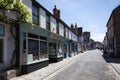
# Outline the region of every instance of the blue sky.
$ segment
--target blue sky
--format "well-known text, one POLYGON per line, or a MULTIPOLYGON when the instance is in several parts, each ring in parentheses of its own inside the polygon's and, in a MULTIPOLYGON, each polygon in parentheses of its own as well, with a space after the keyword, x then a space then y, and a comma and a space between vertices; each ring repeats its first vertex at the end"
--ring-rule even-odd
POLYGON ((67 25, 68 23, 68 25, 77 23, 78 27, 83 27, 83 31, 90 31, 91 33, 91 39, 93 39, 93 40, 102 42, 104 38, 106 30, 106 25, 109 18, 113 9, 119 5, 120 5, 120 0, 37 0, 39 3, 49 11, 52 13, 53 13, 53 9, 55 4, 59 10, 60 8, 61 14, 61 18, 67 25))

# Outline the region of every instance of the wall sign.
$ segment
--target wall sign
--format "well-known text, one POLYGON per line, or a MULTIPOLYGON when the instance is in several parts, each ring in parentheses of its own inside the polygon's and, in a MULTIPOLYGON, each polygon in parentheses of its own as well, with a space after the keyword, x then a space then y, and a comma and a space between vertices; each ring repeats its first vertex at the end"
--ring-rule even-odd
POLYGON ((4 36, 4 26, 2 25, 0 25, 0 36, 4 36))

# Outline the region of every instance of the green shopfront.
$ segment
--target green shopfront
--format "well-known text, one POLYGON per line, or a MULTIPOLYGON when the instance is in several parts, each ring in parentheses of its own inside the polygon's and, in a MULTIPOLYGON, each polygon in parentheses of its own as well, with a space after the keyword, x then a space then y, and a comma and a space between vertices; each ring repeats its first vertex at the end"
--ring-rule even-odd
POLYGON ((30 27, 30 25, 26 23, 25 24, 21 24, 20 27, 20 41, 19 39, 20 45, 20 63, 21 71, 23 74, 28 73, 43 67, 48 65, 49 63, 48 47, 48 43, 49 31, 45 31, 47 30, 41 28, 37 26, 33 27, 34 28, 30 27))
POLYGON ((20 66, 22 74, 25 74, 36 70, 46 66, 50 63, 48 62, 55 62, 59 61, 63 59, 63 44, 64 38, 58 35, 48 31, 49 30, 46 30, 37 26, 36 26, 32 28, 29 24, 25 23, 20 25, 20 32, 19 30, 20 34, 18 35, 20 35, 19 39, 20 45, 19 44, 20 48, 19 47, 20 51, 20 66))
POLYGON ((49 40, 49 51, 48 49, 49 53, 49 61, 52 62, 57 62, 62 60, 63 58, 63 47, 64 43, 63 45, 65 38, 57 34, 51 32, 50 35, 48 42, 49 40))

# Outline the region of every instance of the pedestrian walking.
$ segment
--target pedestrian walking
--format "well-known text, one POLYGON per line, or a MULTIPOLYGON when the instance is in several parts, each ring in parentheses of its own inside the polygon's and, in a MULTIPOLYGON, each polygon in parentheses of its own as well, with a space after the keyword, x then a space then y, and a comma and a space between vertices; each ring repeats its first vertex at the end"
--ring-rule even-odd
POLYGON ((107 57, 107 52, 108 54, 106 47, 103 52, 103 56, 106 57, 107 57))

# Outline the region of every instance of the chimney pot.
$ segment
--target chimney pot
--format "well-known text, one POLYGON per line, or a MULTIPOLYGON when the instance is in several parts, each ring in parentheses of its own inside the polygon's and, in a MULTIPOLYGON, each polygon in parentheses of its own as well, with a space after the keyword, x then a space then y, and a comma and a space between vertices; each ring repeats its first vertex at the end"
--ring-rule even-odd
POLYGON ((59 11, 56 7, 56 5, 54 5, 53 14, 56 18, 60 19, 60 9, 59 11))

